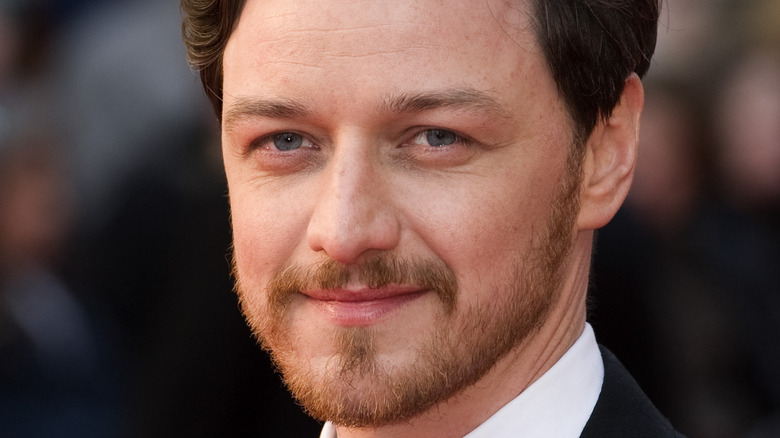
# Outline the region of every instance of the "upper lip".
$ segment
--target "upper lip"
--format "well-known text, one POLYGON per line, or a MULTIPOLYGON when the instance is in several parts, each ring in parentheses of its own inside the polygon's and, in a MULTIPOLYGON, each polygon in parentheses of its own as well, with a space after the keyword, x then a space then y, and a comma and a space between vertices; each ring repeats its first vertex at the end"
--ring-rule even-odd
POLYGON ((346 289, 342 288, 330 289, 319 289, 305 290, 300 293, 313 299, 323 301, 356 302, 379 300, 423 291, 420 287, 410 286, 390 285, 377 288, 362 287, 346 289))

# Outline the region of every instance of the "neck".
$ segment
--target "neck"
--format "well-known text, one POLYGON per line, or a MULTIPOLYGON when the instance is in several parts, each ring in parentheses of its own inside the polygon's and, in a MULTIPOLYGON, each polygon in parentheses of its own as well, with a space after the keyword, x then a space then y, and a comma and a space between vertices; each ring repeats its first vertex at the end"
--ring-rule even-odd
POLYGON ((388 438, 403 437, 407 438, 435 436, 444 438, 453 437, 462 437, 473 430, 521 393, 550 369, 569 349, 580 336, 585 326, 586 315, 585 306, 592 239, 592 233, 581 233, 576 240, 566 264, 564 277, 559 296, 544 324, 495 364, 491 370, 476 383, 463 390, 455 396, 436 405, 409 421, 375 428, 352 429, 337 426, 338 438, 388 438))

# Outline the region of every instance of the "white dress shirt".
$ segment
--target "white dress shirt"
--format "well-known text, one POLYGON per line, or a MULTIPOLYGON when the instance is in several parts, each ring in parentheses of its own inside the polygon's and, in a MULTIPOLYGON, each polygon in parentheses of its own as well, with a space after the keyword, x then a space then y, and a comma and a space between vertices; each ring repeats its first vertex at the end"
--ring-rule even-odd
MULTIPOLYGON (((587 323, 584 331, 568 351, 543 375, 518 396, 503 407, 474 430, 463 438, 513 438, 517 437, 556 438, 579 437, 593 410, 600 394, 604 376, 603 361, 591 326, 587 323)), ((323 427, 320 438, 337 438, 335 426, 328 421, 323 427)))

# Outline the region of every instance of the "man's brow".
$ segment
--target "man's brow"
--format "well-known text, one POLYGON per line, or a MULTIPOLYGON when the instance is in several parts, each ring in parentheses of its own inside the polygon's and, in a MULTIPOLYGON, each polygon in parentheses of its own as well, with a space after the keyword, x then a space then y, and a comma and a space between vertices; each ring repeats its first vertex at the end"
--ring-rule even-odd
POLYGON ((486 92, 470 88, 460 88, 411 93, 402 93, 391 96, 383 102, 385 109, 394 113, 413 113, 444 108, 465 109, 485 111, 501 117, 509 117, 508 111, 492 96, 486 92))
MULTIPOLYGON (((492 96, 486 92, 468 88, 460 88, 430 91, 397 93, 387 97, 382 102, 380 109, 394 114, 416 113, 444 108, 475 110, 486 112, 498 117, 510 118, 509 112, 492 96)), ((239 98, 226 109, 223 116, 223 129, 229 131, 243 120, 254 117, 278 119, 287 118, 304 118, 310 115, 311 111, 305 105, 298 101, 290 99, 239 98)))
POLYGON ((310 111, 301 103, 292 100, 284 99, 264 99, 240 98, 226 108, 223 117, 223 128, 228 131, 233 127, 245 119, 254 117, 279 119, 282 118, 302 118, 308 115, 310 111))

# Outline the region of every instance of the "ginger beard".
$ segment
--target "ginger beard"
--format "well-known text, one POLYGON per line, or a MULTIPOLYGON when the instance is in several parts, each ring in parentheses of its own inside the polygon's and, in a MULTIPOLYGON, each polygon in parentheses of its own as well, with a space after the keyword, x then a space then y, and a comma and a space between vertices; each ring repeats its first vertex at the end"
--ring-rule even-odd
POLYGON ((261 299, 267 300, 265 312, 251 294, 259 292, 241 288, 241 274, 233 261, 236 289, 245 317, 264 349, 269 351, 291 393, 313 418, 348 427, 376 427, 411 419, 478 381, 502 358, 541 326, 560 293, 562 271, 572 243, 573 228, 579 208, 578 198, 581 175, 582 143, 576 140, 568 157, 564 177, 553 200, 545 227, 534 235, 529 246, 519 251, 511 273, 488 286, 508 288, 508 293, 496 293, 495 298, 463 308, 457 305, 458 289, 455 273, 441 260, 408 260, 388 255, 381 256, 351 270, 328 258, 313 266, 289 266, 277 273, 261 299), (432 290, 442 303, 442 312, 431 322, 432 330, 420 335, 427 337, 416 349, 412 363, 385 365, 378 358, 383 348, 373 327, 334 327, 330 339, 323 337, 323 342, 331 342, 336 353, 325 369, 315 369, 307 359, 298 354, 289 320, 289 304, 293 295, 306 288, 343 288, 354 278, 371 287, 390 285, 413 285, 432 290))

